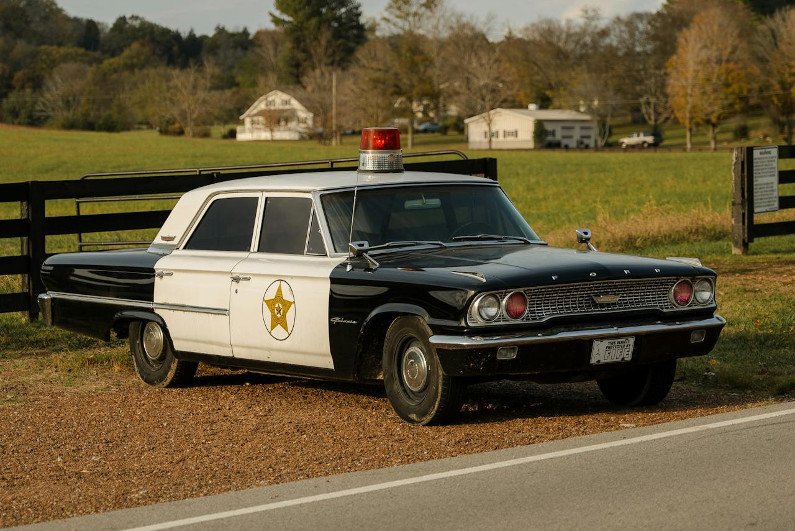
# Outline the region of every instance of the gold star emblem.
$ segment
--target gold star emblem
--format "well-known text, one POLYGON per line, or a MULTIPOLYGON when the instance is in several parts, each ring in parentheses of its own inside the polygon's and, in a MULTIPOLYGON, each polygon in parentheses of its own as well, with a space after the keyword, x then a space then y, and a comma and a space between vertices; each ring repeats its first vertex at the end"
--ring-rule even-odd
POLYGON ((277 326, 281 326, 288 335, 290 332, 288 328, 287 315, 294 302, 286 300, 283 296, 282 287, 280 282, 275 295, 272 299, 263 299, 271 315, 271 323, 270 330, 273 331, 277 326))

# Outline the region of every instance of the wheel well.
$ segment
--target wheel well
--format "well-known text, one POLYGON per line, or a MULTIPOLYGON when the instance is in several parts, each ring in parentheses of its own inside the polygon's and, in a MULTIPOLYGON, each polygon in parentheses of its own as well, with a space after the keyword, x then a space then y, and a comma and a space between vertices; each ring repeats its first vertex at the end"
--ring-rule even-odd
POLYGON ((372 317, 366 324, 357 346, 356 361, 356 378, 361 381, 366 382, 378 381, 383 379, 382 358, 385 339, 388 328, 394 320, 403 315, 412 315, 395 312, 387 312, 372 317))

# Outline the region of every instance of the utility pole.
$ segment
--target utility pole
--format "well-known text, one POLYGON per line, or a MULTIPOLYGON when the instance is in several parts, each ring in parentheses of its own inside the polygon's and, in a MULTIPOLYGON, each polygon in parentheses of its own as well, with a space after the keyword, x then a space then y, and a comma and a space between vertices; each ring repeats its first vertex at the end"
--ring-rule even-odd
POLYGON ((336 69, 333 69, 332 72, 332 137, 332 145, 336 146, 339 145, 339 140, 337 132, 336 117, 336 69))

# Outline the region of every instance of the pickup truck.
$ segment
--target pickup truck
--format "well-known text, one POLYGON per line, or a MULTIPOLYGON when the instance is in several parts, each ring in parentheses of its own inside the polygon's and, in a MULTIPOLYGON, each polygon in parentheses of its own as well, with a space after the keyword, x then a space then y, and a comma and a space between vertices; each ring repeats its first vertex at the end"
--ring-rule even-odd
POLYGON ((656 132, 634 132, 626 137, 620 138, 618 142, 622 149, 630 147, 640 146, 644 148, 651 146, 657 146, 662 143, 662 138, 660 134, 656 132))

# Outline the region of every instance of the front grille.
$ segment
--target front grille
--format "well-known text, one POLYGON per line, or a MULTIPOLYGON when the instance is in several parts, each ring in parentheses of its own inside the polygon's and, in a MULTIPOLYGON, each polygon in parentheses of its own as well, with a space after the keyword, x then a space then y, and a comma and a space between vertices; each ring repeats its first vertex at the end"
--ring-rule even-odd
POLYGON ((530 321, 540 321, 553 317, 568 315, 576 315, 629 310, 673 310, 675 307, 668 295, 678 279, 672 278, 657 279, 626 281, 605 281, 553 287, 533 288, 524 290, 528 300, 528 309, 523 320, 530 321), (619 296, 618 301, 609 303, 596 303, 596 296, 619 296))
MULTIPOLYGON (((678 309, 670 299, 669 295, 678 278, 660 278, 654 279, 591 282, 566 285, 528 288, 523 290, 528 299, 527 310, 524 316, 519 322, 538 322, 561 316, 572 316, 621 311, 644 310, 655 310, 668 311, 678 309), (597 298, 618 296, 618 301, 597 303, 597 298)), ((491 324, 510 322, 518 322, 508 319, 501 311, 501 316, 491 324)), ((501 299, 508 295, 510 290, 499 295, 501 299)))

